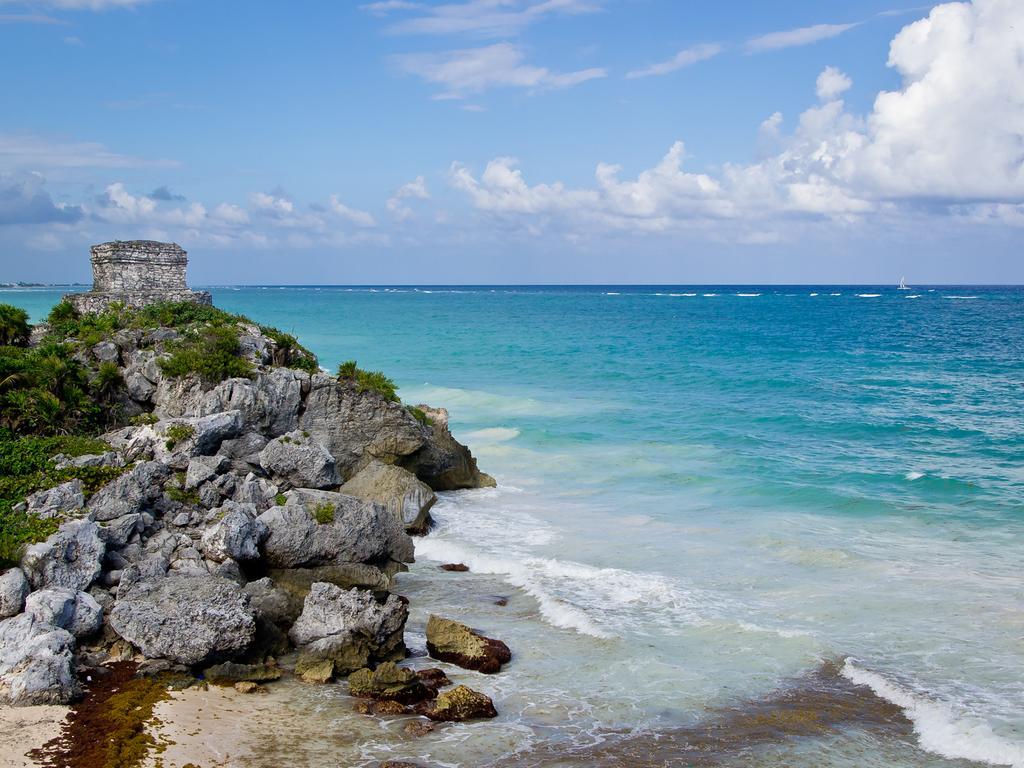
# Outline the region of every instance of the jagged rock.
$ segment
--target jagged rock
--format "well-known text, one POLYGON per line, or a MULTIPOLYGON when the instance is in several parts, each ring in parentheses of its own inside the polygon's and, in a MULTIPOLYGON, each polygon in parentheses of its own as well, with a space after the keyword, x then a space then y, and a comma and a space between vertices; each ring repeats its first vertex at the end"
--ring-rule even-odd
POLYGON ((251 681, 240 681, 233 684, 234 689, 240 693, 247 694, 268 693, 267 689, 263 686, 251 681))
POLYGON ((0 619, 5 619, 21 612, 26 598, 30 591, 29 582, 21 568, 14 567, 0 574, 0 619))
POLYGON ((242 426, 242 417, 239 411, 228 411, 201 417, 184 417, 166 418, 154 424, 120 429, 104 434, 103 439, 119 451, 130 461, 153 459, 174 469, 185 470, 191 457, 216 453, 222 441, 239 436, 242 426))
POLYGON ((190 458, 187 467, 184 486, 184 490, 193 490, 213 479, 218 475, 226 471, 230 464, 228 459, 219 455, 211 456, 198 456, 190 458))
POLYGON ((221 658, 228 658, 245 650, 252 641, 255 633, 255 619, 247 598, 235 584, 225 579, 213 576, 169 576, 135 581, 126 590, 123 579, 114 608, 109 615, 109 624, 116 633, 136 647, 147 657, 162 658, 187 665, 197 665, 221 658))
POLYGON ((250 597, 250 606, 257 617, 278 624, 291 624, 298 617, 298 612, 293 611, 292 602, 287 591, 277 586, 271 578, 265 577, 244 584, 243 591, 250 597))
POLYGON ((77 478, 48 489, 34 493, 27 497, 26 501, 29 512, 43 518, 63 517, 82 509, 85 505, 85 499, 80 479, 77 478))
POLYGON ((120 352, 117 345, 110 341, 104 341, 96 344, 92 348, 92 352, 95 358, 101 362, 118 362, 120 352))
POLYGON ((304 682, 313 683, 326 683, 330 681, 334 675, 334 662, 329 659, 323 659, 321 660, 313 660, 297 664, 295 672, 304 682))
POLYGON ((249 503, 254 505, 258 510, 262 512, 276 505, 279 491, 278 486, 271 483, 263 478, 256 477, 253 473, 248 473, 244 479, 236 483, 233 500, 239 503, 249 503))
POLYGON ((61 588, 48 588, 31 593, 25 601, 25 613, 32 615, 39 623, 52 625, 68 631, 77 638, 88 637, 98 632, 103 624, 103 609, 89 593, 61 588))
POLYGON ((151 461, 141 463, 112 481, 98 491, 89 501, 87 508, 92 519, 99 521, 107 521, 127 515, 138 513, 152 506, 162 495, 162 485, 172 474, 170 469, 162 463, 151 461))
POLYGON ((269 569, 268 574, 282 594, 286 595, 289 601, 289 609, 290 619, 286 622, 289 626, 301 612, 304 601, 314 583, 325 582, 344 589, 359 588, 374 591, 387 591, 390 586, 390 575, 375 566, 358 563, 349 563, 335 566, 320 566, 308 568, 295 568, 269 569))
POLYGON ((435 697, 436 691, 424 684, 418 675, 410 669, 398 667, 394 662, 384 662, 374 670, 363 668, 351 674, 348 679, 350 696, 369 698, 381 701, 387 700, 404 704, 414 704, 435 697))
POLYGON ((308 385, 309 373, 287 368, 274 368, 268 371, 257 373, 253 379, 237 378, 221 382, 203 396, 198 407, 198 416, 228 410, 237 410, 241 412, 246 429, 253 430, 269 437, 276 437, 296 430, 298 426, 298 416, 302 400, 302 388, 308 385))
POLYGON ((465 625, 458 622, 431 615, 428 620, 426 629, 427 647, 429 654, 434 658, 466 668, 490 674, 500 671, 502 664, 511 661, 511 653, 505 643, 478 634, 465 625))
POLYGON ((463 563, 447 563, 439 566, 442 570, 450 572, 467 572, 470 570, 468 566, 463 563))
POLYGON ((468 720, 497 717, 497 712, 494 707, 492 700, 486 695, 462 685, 440 694, 432 705, 423 711, 424 715, 434 721, 452 721, 459 722, 468 720))
POLYGON ((343 477, 349 478, 368 458, 376 458, 390 463, 419 451, 426 443, 425 430, 401 404, 388 402, 375 392, 360 392, 355 385, 324 374, 311 376, 310 391, 305 400, 305 408, 299 420, 299 428, 310 432, 336 459, 338 468, 343 477))
POLYGON ((278 680, 283 674, 278 667, 265 664, 242 664, 228 661, 205 669, 203 675, 207 682, 217 685, 232 685, 236 683, 245 681, 257 683, 278 680))
POLYGON ((372 662, 401 658, 404 654, 403 631, 408 612, 406 604, 397 595, 389 595, 385 602, 379 603, 370 592, 359 590, 344 590, 328 583, 315 583, 306 598, 302 612, 288 634, 294 643, 301 648, 300 666, 307 668, 317 662, 329 659, 334 663, 334 673, 339 674, 352 672, 372 662))
POLYGON ((257 516, 257 511, 254 505, 229 502, 214 512, 219 517, 219 521, 204 531, 200 544, 200 549, 207 558, 216 562, 223 562, 228 559, 244 561, 257 559, 261 556, 259 546, 269 533, 267 527, 257 516))
POLYGON ((16 706, 68 703, 81 694, 74 668, 74 637, 67 631, 39 621, 29 614, 24 613, 0 622, 0 703, 16 706))
POLYGON ((433 408, 422 404, 416 407, 425 414, 430 424, 425 428, 429 435, 422 449, 411 455, 396 462, 406 468, 436 491, 488 487, 493 487, 497 484, 492 477, 479 471, 475 459, 468 448, 455 440, 448 428, 448 411, 442 408, 433 408))
POLYGON ((112 548, 117 549, 125 546, 133 534, 140 530, 142 526, 142 513, 132 513, 113 519, 100 526, 99 532, 108 549, 112 548))
POLYGON ((54 464, 57 469, 99 467, 121 467, 126 464, 122 455, 115 451, 108 451, 101 454, 89 454, 73 457, 69 457, 63 454, 59 454, 53 457, 54 464))
POLYGON ((57 586, 75 590, 86 590, 101 572, 105 546, 100 536, 98 524, 84 520, 66 522, 44 542, 34 544, 27 548, 22 558, 21 566, 33 588, 37 589, 50 586, 57 586))
POLYGON ((413 544, 396 518, 381 506, 342 494, 301 489, 289 492, 287 505, 273 507, 259 516, 270 532, 262 547, 268 563, 271 567, 286 568, 332 564, 381 562, 389 559, 400 562, 413 562, 413 544), (331 518, 330 522, 318 523, 313 514, 320 514, 322 519, 331 518))
POLYGON ((373 460, 358 472, 338 490, 342 493, 382 504, 401 521, 407 533, 421 535, 427 532, 432 522, 429 513, 437 498, 432 489, 405 469, 373 460))
POLYGON ((261 469, 259 458, 259 454, 267 444, 267 438, 257 432, 246 432, 238 438, 226 440, 221 444, 218 454, 229 459, 233 470, 242 473, 246 473, 261 469))
POLYGON ((140 372, 132 370, 128 370, 123 375, 128 396, 133 400, 140 403, 151 403, 157 388, 155 384, 140 372))
POLYGON ((275 481, 294 487, 322 489, 338 485, 340 481, 333 456, 318 442, 307 434, 297 430, 270 441, 260 453, 260 464, 275 481))

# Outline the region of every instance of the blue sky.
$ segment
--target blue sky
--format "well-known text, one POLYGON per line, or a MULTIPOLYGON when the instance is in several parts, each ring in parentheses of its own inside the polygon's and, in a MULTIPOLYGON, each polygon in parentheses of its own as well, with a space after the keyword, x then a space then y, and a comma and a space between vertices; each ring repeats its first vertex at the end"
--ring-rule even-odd
POLYGON ((912 2, 679 2, 675 0, 460 0, 456 2, 201 2, 197 0, 0 0, 0 68, 0 104, 0 280, 85 280, 90 243, 140 237, 175 240, 191 252, 195 283, 794 282, 894 282, 903 273, 916 282, 1024 282, 1024 4, 1011 0, 917 6, 912 2))

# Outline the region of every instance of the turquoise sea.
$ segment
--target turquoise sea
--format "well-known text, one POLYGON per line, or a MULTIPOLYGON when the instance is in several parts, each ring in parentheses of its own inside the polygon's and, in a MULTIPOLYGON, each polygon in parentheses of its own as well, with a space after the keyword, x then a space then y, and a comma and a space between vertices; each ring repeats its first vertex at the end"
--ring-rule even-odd
MULTIPOLYGON (((346 358, 393 376, 405 401, 448 407, 454 432, 498 481, 498 489, 445 494, 435 509, 439 528, 416 544, 418 562, 396 587, 414 601, 408 642, 416 649, 429 610, 460 619, 508 643, 516 657, 506 672, 490 678, 468 672, 463 681, 492 695, 502 716, 494 722, 447 728, 414 739, 400 723, 357 723, 339 687, 295 690, 296 707, 360 738, 306 740, 325 765, 373 765, 381 759, 411 758, 432 765, 566 765, 1024 766, 1024 289, 968 287, 607 287, 212 288, 216 305, 296 333, 330 369, 346 358), (468 575, 439 571, 438 561, 469 564, 468 575), (815 702, 819 717, 808 715, 799 702, 815 702)), ((52 290, 0 291, 40 320, 60 295, 52 290)))

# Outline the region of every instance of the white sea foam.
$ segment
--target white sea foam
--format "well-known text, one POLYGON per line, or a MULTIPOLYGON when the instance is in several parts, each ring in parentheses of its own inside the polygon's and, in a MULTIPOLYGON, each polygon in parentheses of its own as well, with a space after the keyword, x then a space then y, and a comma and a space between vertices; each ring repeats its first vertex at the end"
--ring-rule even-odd
POLYGON ((620 292, 605 292, 604 295, 611 296, 616 296, 621 295, 620 292))
POLYGON ((855 684, 868 686, 878 696, 900 707, 912 723, 921 748, 949 759, 963 759, 1016 768, 1024 768, 1024 744, 1010 740, 995 733, 987 722, 973 717, 960 715, 949 705, 910 691, 878 674, 862 668, 850 659, 846 659, 841 674, 855 684))
POLYGON ((809 294, 811 297, 815 297, 819 296, 819 294, 815 292, 813 292, 809 294))
POLYGON ((506 442, 515 439, 520 435, 520 431, 516 428, 502 427, 493 427, 476 430, 468 433, 464 436, 467 441, 471 443, 487 443, 506 442))
POLYGON ((714 297, 718 295, 717 293, 704 293, 703 296, 706 297, 714 297))
POLYGON ((741 297, 758 297, 762 294, 758 293, 737 293, 736 296, 741 297))
POLYGON ((862 298, 876 298, 880 297, 880 294, 874 293, 862 293, 857 295, 857 297, 862 298))
POLYGON ((839 293, 830 293, 830 296, 840 296, 843 294, 839 293))
POLYGON ((914 481, 924 477, 925 473, 918 471, 909 471, 904 476, 906 480, 910 481, 914 481))
POLYGON ((944 298, 954 300, 971 300, 978 299, 978 296, 956 295, 951 295, 947 296, 944 296, 944 298))
POLYGON ((920 294, 914 294, 912 295, 907 295, 903 298, 908 299, 916 299, 920 298, 920 294))

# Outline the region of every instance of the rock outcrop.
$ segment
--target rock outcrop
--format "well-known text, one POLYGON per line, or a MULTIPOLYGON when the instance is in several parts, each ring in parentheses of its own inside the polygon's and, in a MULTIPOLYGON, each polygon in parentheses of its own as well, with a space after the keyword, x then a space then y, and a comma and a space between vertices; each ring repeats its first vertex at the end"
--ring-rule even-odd
POLYGON ((25 599, 30 591, 30 585, 24 573, 19 567, 9 569, 0 575, 0 619, 6 619, 19 613, 23 610, 25 599))
POLYGON ((29 547, 22 558, 21 566, 34 590, 53 586, 63 587, 77 591, 86 590, 100 574, 106 547, 100 535, 99 527, 95 522, 82 520, 68 522, 62 525, 58 532, 45 541, 29 547))
POLYGON ((341 492, 366 500, 383 504, 403 525, 407 533, 415 535, 426 534, 432 523, 429 513, 437 498, 432 489, 408 471, 400 467, 384 464, 375 458, 340 488, 341 492))
POLYGON ((150 658, 160 658, 187 665, 197 665, 238 655, 248 647, 255 635, 255 618, 247 597, 234 582, 214 576, 167 576, 133 582, 123 595, 120 590, 109 620, 114 631, 150 658))
POLYGON ((72 634, 67 631, 39 621, 30 614, 23 613, 0 622, 0 703, 18 706, 67 703, 79 695, 81 691, 75 672, 74 659, 75 640, 72 634))
POLYGON ((440 694, 432 706, 422 711, 430 720, 459 722, 476 719, 495 718, 498 714, 491 699, 484 694, 473 690, 463 685, 459 685, 453 689, 440 694))
POLYGON ((502 665, 511 661, 511 652, 503 642, 482 636, 461 623, 431 615, 426 628, 427 648, 429 653, 433 658, 455 664, 461 667, 490 674, 500 671, 502 665))

